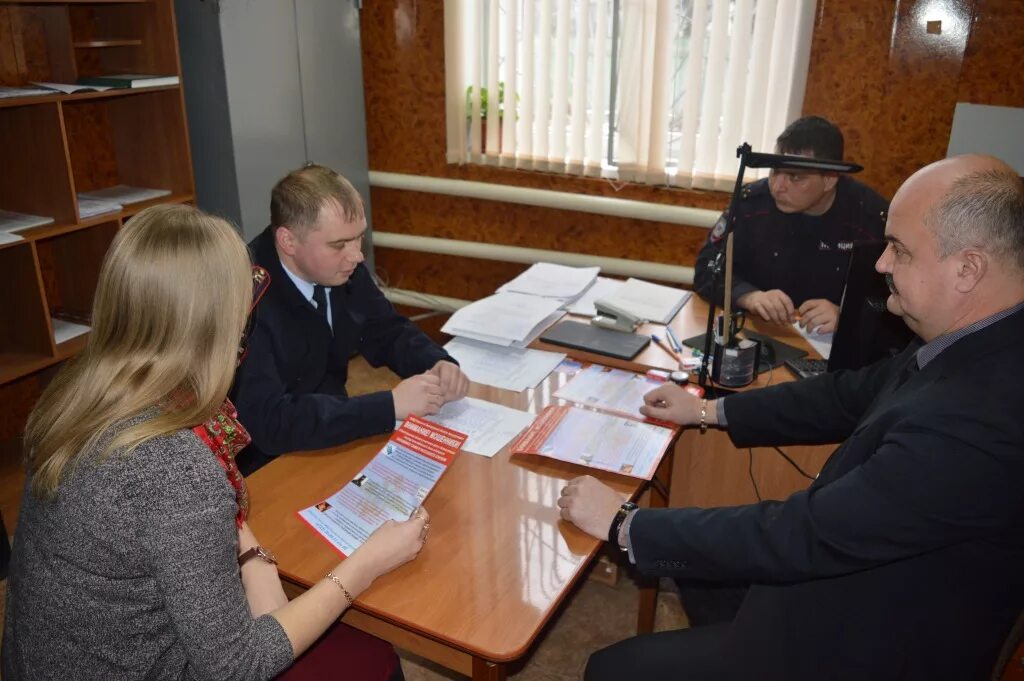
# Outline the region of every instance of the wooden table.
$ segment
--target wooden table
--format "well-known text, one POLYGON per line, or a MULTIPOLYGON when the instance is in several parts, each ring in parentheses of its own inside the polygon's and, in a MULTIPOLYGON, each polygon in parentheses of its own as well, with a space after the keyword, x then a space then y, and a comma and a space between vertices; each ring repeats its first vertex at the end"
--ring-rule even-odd
MULTIPOLYGON (((603 544, 559 518, 556 502, 566 481, 581 474, 582 468, 539 457, 510 456, 506 448, 492 459, 461 452, 424 504, 431 515, 431 537, 416 560, 378 579, 345 614, 342 620, 473 679, 505 679, 505 664, 523 656, 603 544)), ((252 511, 249 522, 259 540, 279 557, 279 570, 291 597, 322 578, 339 560, 332 548, 299 520, 295 512, 325 499, 354 477, 387 440, 384 435, 333 449, 282 456, 248 477, 252 511)), ((517 393, 474 385, 470 395, 536 413, 552 402, 552 393, 570 377, 555 372, 536 388, 517 393)), ((591 471, 625 497, 636 498, 646 483, 638 479, 591 471)), ((653 621, 655 592, 649 590, 643 599, 640 617, 645 631, 653 621)), ((666 485, 671 478, 671 456, 665 456, 659 475, 666 485)), ((664 506, 667 500, 660 494, 651 494, 651 504, 664 506)))

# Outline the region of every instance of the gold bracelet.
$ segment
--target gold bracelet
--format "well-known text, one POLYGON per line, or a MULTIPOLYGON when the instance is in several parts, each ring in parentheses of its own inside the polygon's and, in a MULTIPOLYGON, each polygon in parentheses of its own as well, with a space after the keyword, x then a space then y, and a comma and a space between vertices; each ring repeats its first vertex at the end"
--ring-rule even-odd
POLYGON ((700 433, 705 434, 708 428, 707 417, 707 399, 701 399, 700 420, 700 433))
POLYGON ((349 606, 353 606, 354 599, 350 593, 345 587, 337 576, 331 571, 327 573, 326 578, 334 582, 342 592, 349 606))

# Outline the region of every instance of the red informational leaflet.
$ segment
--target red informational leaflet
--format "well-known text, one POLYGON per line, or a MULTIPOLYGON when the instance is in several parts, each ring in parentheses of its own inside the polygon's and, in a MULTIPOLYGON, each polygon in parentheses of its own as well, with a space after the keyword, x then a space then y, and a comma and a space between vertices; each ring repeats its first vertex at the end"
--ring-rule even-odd
POLYGON ((411 415, 394 433, 385 445, 356 477, 327 499, 298 512, 299 517, 328 542, 343 556, 351 555, 386 520, 406 521, 427 496, 450 465, 466 440, 467 435, 411 415))
POLYGON ((647 480, 652 478, 662 458, 673 440, 678 428, 573 406, 552 406, 545 408, 529 429, 512 444, 512 453, 544 456, 558 460, 647 480))

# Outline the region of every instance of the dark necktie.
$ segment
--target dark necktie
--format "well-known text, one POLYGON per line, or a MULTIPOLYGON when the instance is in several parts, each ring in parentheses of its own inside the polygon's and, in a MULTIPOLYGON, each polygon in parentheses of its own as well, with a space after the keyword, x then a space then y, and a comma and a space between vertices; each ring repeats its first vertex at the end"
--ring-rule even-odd
POLYGON ((327 300, 325 288, 321 285, 314 285, 313 300, 316 304, 316 312, 322 317, 325 322, 327 322, 327 300))

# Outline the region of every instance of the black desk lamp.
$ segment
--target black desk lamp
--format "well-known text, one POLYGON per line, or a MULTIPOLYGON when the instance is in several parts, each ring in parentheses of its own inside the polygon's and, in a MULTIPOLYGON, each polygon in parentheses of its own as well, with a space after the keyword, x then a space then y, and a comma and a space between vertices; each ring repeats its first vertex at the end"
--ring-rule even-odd
MULTIPOLYGON (((707 389, 709 361, 711 357, 716 306, 714 300, 717 290, 718 278, 722 271, 723 253, 726 284, 723 290, 724 313, 722 340, 724 346, 731 346, 734 341, 731 316, 732 252, 733 232, 738 215, 738 205, 741 194, 744 174, 747 167, 843 173, 858 173, 864 168, 859 165, 837 161, 798 156, 753 152, 748 143, 744 143, 736 149, 740 161, 736 181, 728 209, 729 218, 722 235, 725 239, 725 248, 719 250, 713 261, 708 265, 711 269, 711 283, 712 299, 709 303, 707 326, 702 360, 698 380, 700 386, 707 389)), ((756 378, 759 360, 755 359, 754 374, 756 378)))

